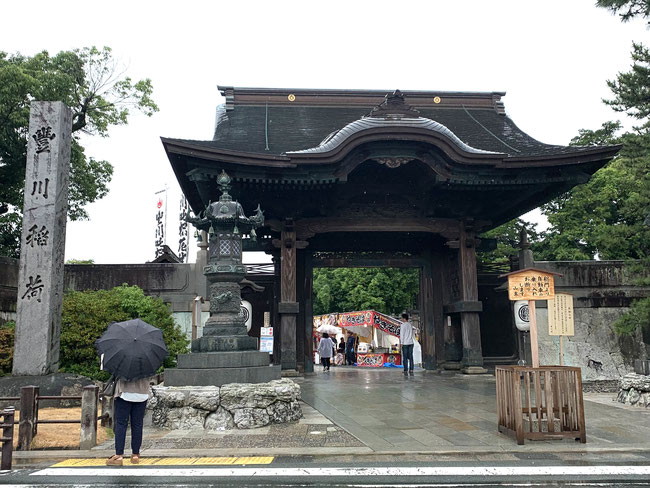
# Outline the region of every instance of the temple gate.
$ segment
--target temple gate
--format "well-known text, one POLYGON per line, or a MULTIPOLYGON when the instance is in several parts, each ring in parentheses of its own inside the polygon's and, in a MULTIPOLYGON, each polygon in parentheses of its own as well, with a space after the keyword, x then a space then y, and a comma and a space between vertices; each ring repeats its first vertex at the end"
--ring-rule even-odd
POLYGON ((263 250, 274 257, 276 280, 273 309, 276 329, 274 358, 284 371, 311 370, 312 269, 317 266, 390 266, 419 268, 423 358, 426 369, 434 369, 446 360, 445 326, 459 327, 462 339, 462 368, 466 373, 483 372, 480 318, 482 306, 478 296, 476 257, 478 235, 533 209, 583 182, 618 153, 619 146, 571 147, 542 144, 518 129, 505 113, 501 98, 505 93, 470 93, 419 91, 308 90, 219 87, 227 102, 218 109, 214 140, 198 141, 162 138, 163 144, 189 205, 196 213, 218 198, 217 177, 224 169, 233 180, 231 193, 246 209, 261 205, 265 212, 265 225, 254 244, 245 241, 245 250, 263 250))

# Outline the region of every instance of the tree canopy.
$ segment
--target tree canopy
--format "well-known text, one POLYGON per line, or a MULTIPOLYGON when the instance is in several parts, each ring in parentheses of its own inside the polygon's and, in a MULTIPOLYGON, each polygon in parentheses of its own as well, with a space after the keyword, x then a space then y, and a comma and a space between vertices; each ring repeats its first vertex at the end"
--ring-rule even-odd
POLYGON ((596 6, 609 9, 613 14, 618 14, 623 22, 626 22, 638 16, 642 16, 646 19, 650 17, 650 1, 646 0, 597 0, 596 6))
MULTIPOLYGON (((550 223, 550 228, 541 234, 541 241, 534 245, 536 259, 560 260, 605 259, 650 259, 650 51, 640 43, 633 43, 631 56, 632 64, 629 71, 617 74, 615 79, 606 81, 614 97, 603 101, 615 111, 624 113, 640 121, 640 126, 621 134, 623 128, 619 122, 606 122, 597 130, 583 130, 571 141, 571 145, 589 146, 593 145, 620 144, 622 148, 617 157, 606 166, 595 173, 588 183, 575 187, 569 192, 543 206, 542 211, 550 223)), ((639 16, 647 20, 650 16, 650 2, 646 0, 598 0, 597 5, 619 15, 624 22, 639 16)))
POLYGON ((646 129, 618 136, 614 133, 621 127, 619 123, 608 122, 596 131, 582 130, 578 136, 572 140, 572 144, 585 145, 622 143, 621 153, 614 160, 595 174, 588 183, 576 187, 566 194, 544 205, 542 209, 550 224, 550 228, 541 235, 542 240, 534 246, 536 260, 587 260, 596 258, 605 259, 641 259, 650 255, 650 228, 644 223, 650 209, 650 138, 646 129))
POLYGON ((125 71, 114 57, 110 48, 88 47, 60 52, 52 57, 46 50, 31 57, 18 54, 10 54, 0 51, 0 182, 0 255, 18 257, 26 159, 26 151, 30 104, 34 100, 62 101, 73 110, 73 124, 68 217, 73 220, 89 218, 83 206, 106 196, 114 167, 108 162, 87 156, 81 143, 80 134, 108 137, 110 125, 127 125, 130 113, 135 110, 150 116, 159 109, 151 98, 153 89, 150 79, 135 81, 125 75, 125 71))
POLYGON ((415 306, 417 294, 419 290, 419 274, 417 269, 411 268, 406 269, 388 268, 315 268, 314 272, 313 295, 313 314, 320 315, 329 313, 371 309, 390 315, 397 315, 415 306))

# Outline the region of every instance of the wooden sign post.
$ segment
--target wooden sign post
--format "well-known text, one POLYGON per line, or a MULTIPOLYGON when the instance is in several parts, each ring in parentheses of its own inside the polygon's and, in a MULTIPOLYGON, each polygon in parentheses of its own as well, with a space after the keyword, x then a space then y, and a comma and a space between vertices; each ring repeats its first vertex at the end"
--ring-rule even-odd
POLYGON ((574 336, 574 330, 573 296, 569 294, 557 293, 553 299, 548 301, 548 312, 549 336, 557 335, 560 339, 559 364, 564 366, 563 351, 563 336, 574 336))
POLYGON ((530 331, 532 366, 539 367, 539 360, 535 300, 550 300, 555 296, 554 289, 554 276, 561 276, 561 274, 535 268, 527 268, 525 269, 500 275, 500 277, 508 277, 508 285, 509 299, 514 301, 521 300, 528 300, 529 309, 530 331))

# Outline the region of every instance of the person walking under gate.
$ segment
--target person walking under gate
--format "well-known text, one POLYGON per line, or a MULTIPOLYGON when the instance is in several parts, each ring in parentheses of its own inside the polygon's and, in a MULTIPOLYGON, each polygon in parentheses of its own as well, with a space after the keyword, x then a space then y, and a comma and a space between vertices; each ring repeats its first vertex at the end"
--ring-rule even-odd
POLYGON ((413 374, 414 367, 413 360, 414 336, 414 328, 407 318, 409 318, 407 313, 403 313, 401 316, 400 339, 402 359, 404 370, 404 375, 413 374))
POLYGON ((323 371, 330 371, 330 360, 333 354, 334 350, 333 342, 329 337, 328 333, 324 332, 322 338, 319 343, 317 350, 320 356, 323 367, 323 371))

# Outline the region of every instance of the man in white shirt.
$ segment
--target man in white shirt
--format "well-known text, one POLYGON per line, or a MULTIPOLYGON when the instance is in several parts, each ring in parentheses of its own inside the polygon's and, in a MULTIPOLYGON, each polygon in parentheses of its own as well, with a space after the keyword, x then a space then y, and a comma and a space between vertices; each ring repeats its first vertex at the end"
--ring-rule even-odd
POLYGON ((401 316, 400 339, 402 359, 404 370, 404 375, 413 374, 414 365, 413 362, 414 334, 414 328, 408 320, 408 314, 404 312, 401 316))

